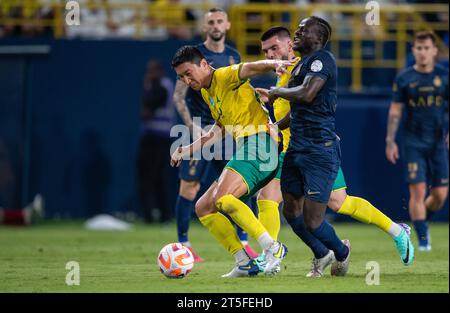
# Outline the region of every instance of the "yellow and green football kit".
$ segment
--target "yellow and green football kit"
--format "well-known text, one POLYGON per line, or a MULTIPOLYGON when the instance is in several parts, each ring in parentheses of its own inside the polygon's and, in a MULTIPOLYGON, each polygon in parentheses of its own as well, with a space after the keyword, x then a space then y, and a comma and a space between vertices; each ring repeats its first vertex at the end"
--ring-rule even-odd
POLYGON ((225 167, 232 170, 241 175, 247 187, 245 198, 251 197, 254 193, 266 184, 276 175, 278 168, 278 160, 274 160, 277 156, 277 145, 267 132, 268 112, 260 101, 255 91, 248 80, 240 80, 239 73, 242 63, 221 68, 214 71, 210 87, 201 91, 203 98, 208 105, 215 120, 225 127, 226 131, 232 134, 236 142, 236 150, 232 158, 225 167))
POLYGON ((210 86, 201 90, 202 97, 209 107, 213 118, 224 127, 227 132, 232 134, 236 142, 237 147, 232 159, 227 164, 225 168, 231 170, 240 175, 247 187, 247 193, 239 199, 230 194, 221 197, 215 202, 218 212, 201 216, 199 220, 225 248, 229 252, 234 255, 243 247, 231 223, 221 212, 228 214, 236 224, 251 236, 256 239, 268 232, 262 223, 256 217, 249 207, 243 202, 249 197, 275 177, 278 169, 278 145, 270 136, 267 131, 268 113, 248 80, 242 80, 239 75, 242 64, 236 64, 231 66, 225 67, 214 70, 210 86))

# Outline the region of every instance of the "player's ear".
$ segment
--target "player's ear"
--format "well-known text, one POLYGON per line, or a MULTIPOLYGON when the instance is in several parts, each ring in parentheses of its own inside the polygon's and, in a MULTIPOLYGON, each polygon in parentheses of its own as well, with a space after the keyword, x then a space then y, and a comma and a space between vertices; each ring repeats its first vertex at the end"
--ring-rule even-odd
POLYGON ((432 50, 433 48, 433 57, 436 57, 438 54, 438 47, 435 45, 434 44, 432 50))
POLYGON ((293 43, 291 39, 289 39, 288 42, 288 46, 289 50, 293 49, 293 43))
POLYGON ((202 59, 200 62, 200 67, 203 69, 205 69, 209 66, 207 61, 205 60, 207 59, 202 59))
POLYGON ((225 23, 226 23, 226 29, 227 31, 231 28, 231 24, 227 19, 225 23))

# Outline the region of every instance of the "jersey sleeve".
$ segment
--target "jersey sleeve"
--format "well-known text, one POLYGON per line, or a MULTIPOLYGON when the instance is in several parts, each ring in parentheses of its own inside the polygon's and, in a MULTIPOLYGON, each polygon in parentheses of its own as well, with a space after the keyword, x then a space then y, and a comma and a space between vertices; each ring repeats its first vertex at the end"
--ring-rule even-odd
POLYGON ((335 76, 337 69, 335 60, 326 54, 321 54, 316 57, 309 63, 308 70, 306 76, 318 76, 323 79, 326 80, 330 79, 334 74, 335 76))
POLYGON ((392 91, 392 102, 403 103, 403 104, 406 103, 406 99, 404 91, 404 88, 401 75, 398 75, 395 79, 393 84, 392 91))
POLYGON ((242 63, 238 63, 240 64, 236 64, 229 66, 220 68, 215 71, 215 75, 218 83, 222 86, 230 87, 231 88, 235 88, 237 87, 246 81, 247 80, 242 80, 239 78, 239 74, 242 63))

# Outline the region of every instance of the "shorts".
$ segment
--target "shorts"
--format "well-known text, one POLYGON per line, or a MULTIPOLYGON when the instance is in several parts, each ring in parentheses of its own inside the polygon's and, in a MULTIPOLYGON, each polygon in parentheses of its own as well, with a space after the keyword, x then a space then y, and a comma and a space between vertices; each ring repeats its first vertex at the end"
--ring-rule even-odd
POLYGON ((340 167, 340 162, 341 154, 339 141, 337 140, 327 146, 323 144, 310 144, 299 149, 292 149, 287 151, 283 164, 281 179, 281 190, 285 193, 290 193, 299 197, 303 196, 312 201, 320 203, 327 204, 336 181, 340 167))
MULTIPOLYGON (((339 167, 339 168, 336 179, 333 185, 332 190, 332 191, 336 191, 338 190, 347 188, 346 182, 345 179, 344 174, 341 167, 339 167)), ((280 155, 279 160, 279 168, 275 177, 275 179, 281 180, 281 176, 282 168, 286 152, 282 152, 280 155)))
POLYGON ((254 135, 239 139, 237 143, 237 148, 233 158, 229 161, 225 167, 239 174, 247 186, 247 193, 239 199, 245 202, 274 178, 278 170, 278 144, 266 133, 259 133, 254 135))
POLYGON ((215 170, 214 177, 218 177, 223 170, 228 161, 224 160, 215 160, 217 159, 210 160, 206 160, 203 159, 199 160, 183 160, 180 166, 179 173, 179 179, 187 181, 198 181, 203 183, 207 180, 209 171, 215 170))
POLYGON ((449 177, 448 151, 444 141, 441 141, 431 146, 424 146, 420 147, 409 145, 404 145, 403 148, 405 175, 406 182, 409 184, 413 184, 423 182, 429 183, 431 187, 448 186, 449 177))

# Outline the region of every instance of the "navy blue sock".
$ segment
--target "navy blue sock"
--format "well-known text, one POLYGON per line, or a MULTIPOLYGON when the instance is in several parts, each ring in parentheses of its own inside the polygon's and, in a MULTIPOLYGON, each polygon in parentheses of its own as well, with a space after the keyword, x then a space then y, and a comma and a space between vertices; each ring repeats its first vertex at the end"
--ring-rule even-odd
POLYGON ((419 242, 419 245, 427 245, 428 243, 428 226, 425 220, 417 220, 412 223, 414 223, 414 227, 416 231, 419 242))
POLYGON ((307 230, 304 221, 303 215, 299 216, 294 218, 286 218, 292 229, 297 236, 313 251, 315 258, 319 259, 325 256, 330 250, 321 242, 307 230))
POLYGON ((344 245, 335 232, 334 228, 327 222, 323 221, 321 225, 317 228, 310 232, 319 240, 329 249, 334 251, 335 256, 338 261, 344 261, 347 256, 349 252, 348 247, 344 245))
POLYGON ((237 233, 240 240, 241 241, 248 241, 248 234, 238 226, 236 226, 237 233))
POLYGON ((427 221, 430 221, 437 212, 438 211, 432 211, 434 210, 427 209, 427 213, 426 218, 427 221))
POLYGON ((175 211, 176 213, 177 228, 178 238, 178 242, 188 242, 188 231, 191 218, 191 214, 193 210, 194 205, 194 201, 189 200, 179 195, 177 198, 175 211))

